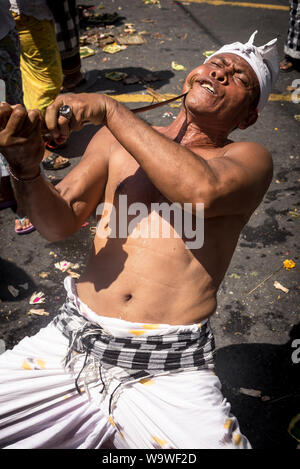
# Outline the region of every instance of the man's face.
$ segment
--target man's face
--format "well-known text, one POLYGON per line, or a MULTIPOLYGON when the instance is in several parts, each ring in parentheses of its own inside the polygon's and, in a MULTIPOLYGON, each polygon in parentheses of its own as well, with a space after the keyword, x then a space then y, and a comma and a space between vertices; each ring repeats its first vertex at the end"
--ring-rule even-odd
POLYGON ((219 122, 224 122, 224 125, 234 128, 240 121, 247 117, 250 111, 255 109, 255 101, 257 104, 259 93, 259 83, 256 75, 252 68, 243 58, 231 53, 223 53, 213 56, 209 61, 193 70, 187 77, 183 90, 189 91, 185 101, 186 107, 196 118, 204 116, 208 119, 212 117, 219 122))

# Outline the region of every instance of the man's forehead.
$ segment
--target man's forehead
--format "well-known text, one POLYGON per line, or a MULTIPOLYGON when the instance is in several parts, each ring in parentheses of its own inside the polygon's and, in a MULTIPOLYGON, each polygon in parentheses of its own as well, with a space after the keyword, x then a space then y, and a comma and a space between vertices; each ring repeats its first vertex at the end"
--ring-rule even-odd
POLYGON ((257 78, 256 74, 250 64, 242 57, 236 54, 227 52, 222 52, 219 54, 215 54, 213 57, 209 58, 208 63, 216 58, 217 58, 224 62, 226 64, 232 63, 232 62, 236 65, 243 71, 249 73, 255 80, 256 82, 257 78))

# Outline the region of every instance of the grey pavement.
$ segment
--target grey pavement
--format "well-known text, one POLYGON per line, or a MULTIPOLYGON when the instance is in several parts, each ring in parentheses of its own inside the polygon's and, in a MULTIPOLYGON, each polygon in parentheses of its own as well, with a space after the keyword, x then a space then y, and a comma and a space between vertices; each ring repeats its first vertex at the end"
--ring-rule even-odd
MULTIPOLYGON (((274 161, 274 178, 266 196, 241 234, 237 248, 219 293, 217 311, 211 321, 214 329, 217 348, 216 371, 221 380, 224 394, 231 402, 233 412, 238 418, 242 429, 256 449, 295 449, 298 443, 287 431, 290 420, 300 412, 300 349, 297 355, 296 343, 300 348, 299 281, 299 193, 300 169, 299 122, 295 116, 300 115, 300 105, 287 100, 293 91, 290 87, 300 86, 300 72, 293 71, 287 74, 281 73, 273 93, 281 98, 277 101, 270 101, 254 126, 243 131, 234 131, 232 140, 253 141, 263 144, 272 154, 274 161), (260 396, 254 397, 241 393, 241 388, 260 391, 260 396), (296 263, 294 268, 286 271, 282 262, 290 258, 296 263), (287 293, 274 287, 275 280, 288 289, 287 293)), ((204 51, 215 50, 223 44, 239 40, 245 42, 254 30, 259 29, 255 42, 258 46, 278 36, 278 52, 282 55, 288 25, 288 11, 272 9, 161 0, 159 5, 145 5, 143 0, 119 1, 104 0, 105 9, 98 11, 105 13, 117 12, 120 18, 111 31, 122 31, 125 23, 132 23, 137 31, 147 31, 146 44, 131 46, 114 55, 104 53, 101 48, 94 47, 96 54, 82 60, 82 66, 90 78, 84 90, 114 95, 125 94, 146 94, 146 88, 150 86, 160 93, 179 94, 187 72, 204 61, 204 51), (147 83, 143 81, 130 85, 109 80, 104 75, 111 70, 144 77, 150 72, 159 76, 159 81, 147 83), (171 66, 172 60, 185 66, 187 71, 174 71, 171 66)), ((0 299, 0 354, 4 347, 11 348, 26 335, 33 335, 53 318, 64 299, 63 279, 67 274, 55 268, 53 263, 65 260, 81 266, 75 271, 80 273, 86 264, 96 218, 92 216, 77 234, 62 242, 49 243, 36 232, 21 237, 14 233, 14 212, 10 209, 0 211, 0 266, 1 270, 0 299), (44 292, 45 303, 30 306, 29 299, 34 292, 44 292), (49 315, 28 314, 30 309, 44 309, 49 315), (47 272, 42 279, 41 272, 47 272)), ((89 126, 72 136, 61 154, 70 158, 71 167, 58 171, 46 171, 47 176, 54 176, 59 180, 78 163, 90 138, 97 129, 89 126)), ((166 106, 145 113, 141 117, 151 124, 166 125, 178 113, 178 108, 166 106)), ((288 5, 284 0, 264 1, 267 5, 288 5)), ((127 103, 130 108, 144 103, 127 103)), ((81 4, 90 5, 94 3, 81 0, 81 4)))

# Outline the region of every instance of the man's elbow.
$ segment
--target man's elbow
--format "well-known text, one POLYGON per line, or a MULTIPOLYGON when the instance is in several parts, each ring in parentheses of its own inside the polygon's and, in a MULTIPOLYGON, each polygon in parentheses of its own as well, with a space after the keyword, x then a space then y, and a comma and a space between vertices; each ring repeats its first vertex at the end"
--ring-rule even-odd
POLYGON ((54 243, 64 241, 72 236, 77 230, 72 230, 68 229, 62 230, 56 230, 58 229, 52 230, 43 228, 39 229, 37 226, 37 228, 39 232, 42 236, 44 238, 49 242, 54 243))

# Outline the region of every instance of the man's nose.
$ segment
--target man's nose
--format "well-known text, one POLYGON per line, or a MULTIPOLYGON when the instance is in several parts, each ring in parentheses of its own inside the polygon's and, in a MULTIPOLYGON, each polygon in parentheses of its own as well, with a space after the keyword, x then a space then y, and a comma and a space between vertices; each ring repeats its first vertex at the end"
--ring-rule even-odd
POLYGON ((228 82, 228 78, 231 71, 231 67, 229 67, 225 66, 221 68, 217 68, 211 71, 210 75, 215 79, 224 84, 227 84, 228 82))

